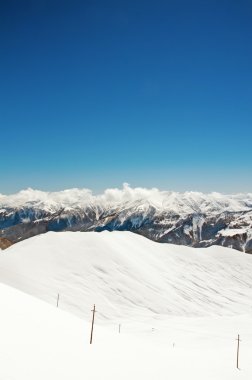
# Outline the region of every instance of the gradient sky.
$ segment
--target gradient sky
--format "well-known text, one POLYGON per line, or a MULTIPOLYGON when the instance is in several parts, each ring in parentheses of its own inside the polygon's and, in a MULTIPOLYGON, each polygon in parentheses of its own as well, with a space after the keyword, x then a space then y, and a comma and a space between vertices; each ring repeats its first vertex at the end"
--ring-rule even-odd
POLYGON ((158 187, 162 189, 183 191, 188 190, 232 192, 252 192, 252 4, 251 0, 168 1, 130 1, 85 1, 43 0, 17 1, 0 1, 0 41, 1 45, 0 74, 0 193, 10 193, 29 187, 45 190, 56 190, 73 187, 87 187, 97 191, 127 182, 134 186, 158 187))

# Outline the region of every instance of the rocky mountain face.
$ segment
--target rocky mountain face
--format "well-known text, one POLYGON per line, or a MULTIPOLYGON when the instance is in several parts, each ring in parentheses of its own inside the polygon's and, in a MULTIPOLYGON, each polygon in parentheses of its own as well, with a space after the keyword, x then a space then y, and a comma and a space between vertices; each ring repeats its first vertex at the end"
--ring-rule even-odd
MULTIPOLYGON (((206 194, 189 192, 185 193, 163 192, 156 189, 133 189, 125 184, 123 190, 115 189, 107 190, 103 195, 95 196, 88 190, 73 189, 55 193, 46 193, 29 189, 11 196, 0 196, 0 239, 6 239, 11 244, 48 231, 95 231, 112 230, 130 231, 140 234, 154 241, 197 247, 207 247, 215 244, 232 248, 252 254, 252 194, 225 195, 216 193, 206 194)), ((3 243, 1 249, 5 248, 3 243)))
POLYGON ((2 250, 7 248, 11 246, 12 245, 11 241, 7 240, 9 239, 4 238, 0 238, 0 249, 2 249, 2 250))

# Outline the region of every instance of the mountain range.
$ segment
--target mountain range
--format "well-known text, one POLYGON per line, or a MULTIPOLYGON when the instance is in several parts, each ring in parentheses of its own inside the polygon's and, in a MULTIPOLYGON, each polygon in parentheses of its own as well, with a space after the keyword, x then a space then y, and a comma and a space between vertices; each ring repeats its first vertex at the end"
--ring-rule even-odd
POLYGON ((104 230, 112 231, 117 230, 134 232, 157 242, 199 247, 206 247, 214 245, 220 245, 248 253, 252 253, 252 193, 228 195, 217 193, 206 194, 197 192, 188 192, 182 193, 167 191, 161 191, 157 189, 133 188, 125 183, 122 189, 106 189, 103 194, 95 195, 88 189, 73 189, 56 192, 46 192, 30 189, 25 190, 13 195, 0 195, 0 248, 4 249, 10 245, 33 236, 50 231, 95 231, 100 232, 104 230))

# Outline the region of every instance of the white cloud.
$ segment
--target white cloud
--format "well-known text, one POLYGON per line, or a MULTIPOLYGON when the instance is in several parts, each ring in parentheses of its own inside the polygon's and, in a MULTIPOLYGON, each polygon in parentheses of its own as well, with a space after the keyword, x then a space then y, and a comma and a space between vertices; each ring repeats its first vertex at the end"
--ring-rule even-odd
POLYGON ((252 194, 244 194, 226 195, 218 193, 214 193, 206 194, 198 192, 189 192, 181 193, 169 191, 162 191, 156 188, 145 188, 139 187, 133 188, 128 183, 124 183, 122 188, 112 188, 106 189, 103 193, 96 195, 89 189, 80 189, 76 188, 55 192, 46 192, 29 188, 12 195, 0 195, 0 207, 19 207, 36 205, 34 206, 45 209, 57 209, 63 207, 84 207, 89 204, 94 204, 102 206, 110 206, 127 203, 142 202, 154 205, 155 207, 180 213, 226 211, 240 211, 252 208, 252 194))

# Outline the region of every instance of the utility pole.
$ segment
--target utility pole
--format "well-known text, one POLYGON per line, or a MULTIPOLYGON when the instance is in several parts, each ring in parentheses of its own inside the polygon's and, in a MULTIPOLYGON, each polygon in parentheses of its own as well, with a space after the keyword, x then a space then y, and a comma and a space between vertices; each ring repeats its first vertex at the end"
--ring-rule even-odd
POLYGON ((121 324, 119 324, 119 335, 121 331, 121 324))
POLYGON ((59 294, 58 292, 57 299, 57 307, 58 309, 59 301, 59 294))
POLYGON ((91 331, 90 340, 90 344, 92 344, 93 336, 94 321, 95 314, 96 310, 95 307, 95 303, 94 306, 93 310, 91 310, 93 314, 92 315, 92 322, 91 331))
POLYGON ((240 337, 238 333, 237 346, 237 357, 236 368, 239 369, 239 354, 240 342, 240 340, 241 342, 240 337))

